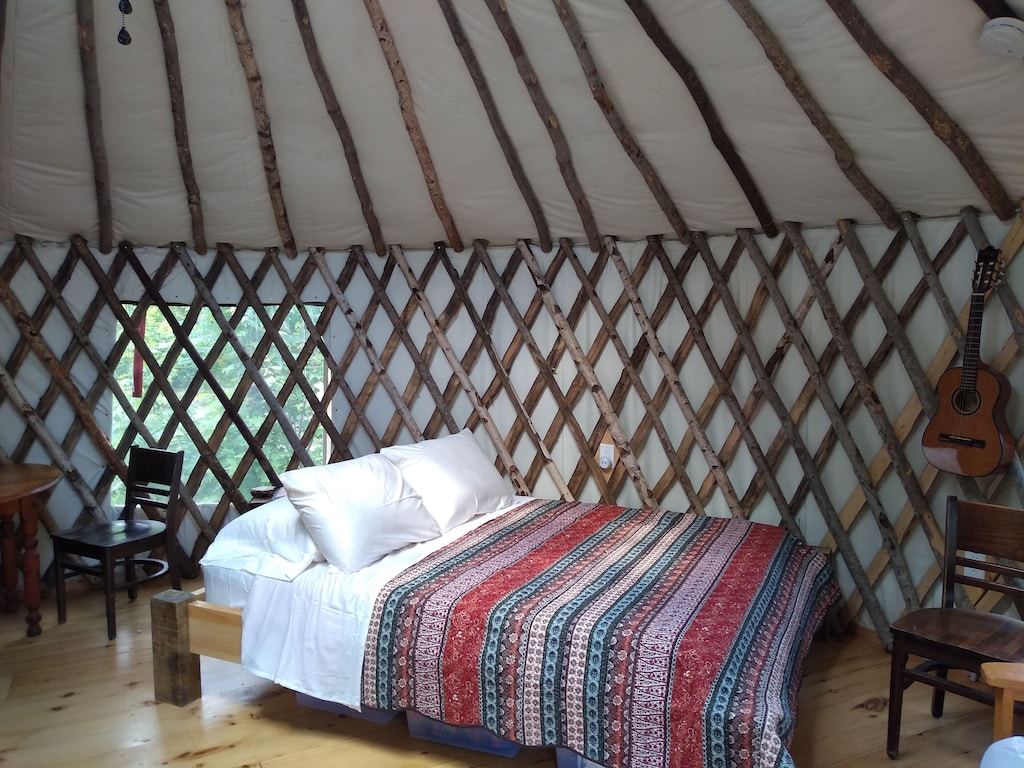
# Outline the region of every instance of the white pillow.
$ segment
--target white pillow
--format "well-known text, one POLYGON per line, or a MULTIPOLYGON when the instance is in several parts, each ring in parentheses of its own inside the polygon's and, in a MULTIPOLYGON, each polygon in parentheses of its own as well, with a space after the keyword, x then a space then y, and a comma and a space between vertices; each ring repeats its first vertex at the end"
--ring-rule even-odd
POLYGON ((426 508, 444 532, 482 512, 493 511, 510 505, 513 499, 508 485, 478 445, 469 428, 460 433, 407 445, 393 446, 382 449, 380 453, 397 466, 406 480, 421 497, 426 508))
POLYGON ((435 538, 442 532, 424 507, 420 498, 392 464, 379 454, 372 454, 357 459, 288 471, 279 476, 291 502, 299 512, 303 523, 329 563, 344 572, 354 572, 378 560, 385 555, 410 544, 435 538))
POLYGON ((323 560, 323 555, 303 524, 297 511, 287 498, 277 498, 241 515, 228 523, 219 531, 201 561, 204 566, 220 565, 279 579, 292 580, 313 562, 323 560))

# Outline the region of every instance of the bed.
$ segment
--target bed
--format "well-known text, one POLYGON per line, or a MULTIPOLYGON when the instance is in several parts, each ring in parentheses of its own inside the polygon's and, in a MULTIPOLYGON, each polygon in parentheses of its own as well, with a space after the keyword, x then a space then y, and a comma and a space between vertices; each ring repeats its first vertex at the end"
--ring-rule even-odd
MULTIPOLYGON (((556 749, 583 764, 618 768, 704 766, 787 766, 802 668, 815 631, 839 593, 826 556, 776 527, 739 520, 581 502, 514 497, 467 431, 335 465, 281 475, 288 493, 226 525, 203 561, 206 600, 170 599, 178 640, 158 639, 158 598, 154 599, 154 649, 178 642, 175 664, 184 669, 197 652, 238 660, 246 669, 306 696, 369 717, 405 711, 418 721, 494 735, 500 743, 556 749)), ((158 690, 168 662, 154 663, 158 690)))

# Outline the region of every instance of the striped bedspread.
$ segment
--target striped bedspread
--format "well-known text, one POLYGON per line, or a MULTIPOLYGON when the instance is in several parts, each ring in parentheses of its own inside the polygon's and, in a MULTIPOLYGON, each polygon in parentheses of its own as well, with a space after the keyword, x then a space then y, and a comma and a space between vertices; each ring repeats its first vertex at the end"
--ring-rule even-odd
POLYGON ((802 665, 813 633, 838 591, 825 557, 775 527, 738 520, 574 502, 531 501, 488 523, 400 574, 381 591, 374 606, 363 669, 363 703, 388 710, 410 709, 452 725, 480 726, 523 746, 561 746, 611 768, 659 768, 663 766, 792 766, 786 747, 792 735, 802 665))

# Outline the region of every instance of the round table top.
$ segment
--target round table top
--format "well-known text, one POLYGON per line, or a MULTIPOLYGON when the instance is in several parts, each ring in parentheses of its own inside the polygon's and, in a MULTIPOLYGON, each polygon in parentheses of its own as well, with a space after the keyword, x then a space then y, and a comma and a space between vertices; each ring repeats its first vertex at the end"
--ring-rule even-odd
POLYGON ((48 490, 57 484, 63 476, 60 469, 51 465, 33 464, 9 464, 0 466, 0 503, 12 501, 48 490))

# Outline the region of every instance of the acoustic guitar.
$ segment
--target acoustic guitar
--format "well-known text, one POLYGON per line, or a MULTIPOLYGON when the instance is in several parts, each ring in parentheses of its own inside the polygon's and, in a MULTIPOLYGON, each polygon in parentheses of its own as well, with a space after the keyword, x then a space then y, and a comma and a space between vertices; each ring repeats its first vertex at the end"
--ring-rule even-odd
POLYGON ((938 469, 964 476, 983 476, 1007 467, 1012 459, 1014 440, 1004 415, 1010 392, 1010 384, 1005 376, 990 369, 978 360, 985 294, 1001 279, 1002 266, 998 250, 990 246, 979 252, 974 272, 967 330, 962 365, 944 371, 937 384, 938 408, 922 435, 922 448, 926 460, 938 469))

